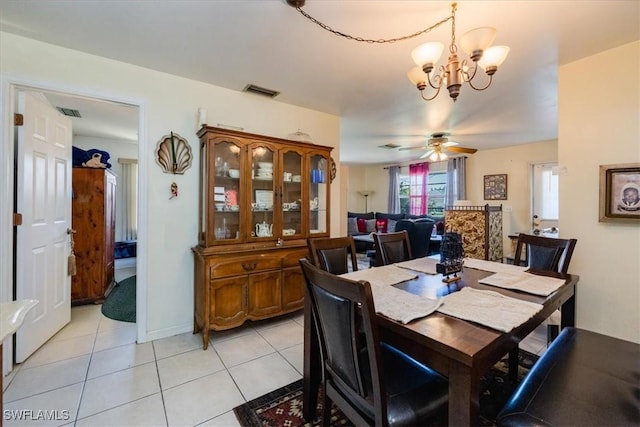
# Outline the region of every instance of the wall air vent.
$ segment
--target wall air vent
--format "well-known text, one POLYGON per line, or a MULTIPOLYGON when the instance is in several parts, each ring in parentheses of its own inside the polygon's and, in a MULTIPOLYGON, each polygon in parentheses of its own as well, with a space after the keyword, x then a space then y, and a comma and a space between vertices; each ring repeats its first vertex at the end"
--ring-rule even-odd
POLYGON ((400 147, 400 145, 395 144, 391 143, 387 143, 389 144, 385 144, 378 147, 380 148, 387 149, 392 150, 390 149, 395 149, 400 147))
POLYGON ((81 118, 82 117, 79 111, 74 109, 61 107, 60 108, 59 106, 55 108, 60 112, 66 116, 81 118))
POLYGON ((260 95, 272 98, 276 97, 281 92, 265 88, 253 84, 249 84, 244 87, 243 91, 246 92, 260 95))

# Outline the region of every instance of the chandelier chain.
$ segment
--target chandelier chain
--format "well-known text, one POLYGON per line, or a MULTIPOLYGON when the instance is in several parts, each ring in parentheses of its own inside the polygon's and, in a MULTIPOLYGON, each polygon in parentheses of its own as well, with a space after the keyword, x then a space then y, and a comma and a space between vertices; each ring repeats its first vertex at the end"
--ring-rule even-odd
POLYGON ((360 37, 350 35, 336 30, 312 17, 301 9, 302 8, 298 6, 294 8, 305 17, 325 30, 337 35, 353 41, 364 42, 371 44, 393 43, 410 39, 429 32, 452 19, 455 24, 455 9, 452 13, 452 15, 423 30, 404 36, 388 39, 367 39, 360 37))
POLYGON ((457 9, 457 3, 453 3, 452 6, 452 13, 451 17, 452 21, 451 30, 451 38, 450 53, 456 53, 457 51, 457 47, 455 43, 455 13, 457 9))

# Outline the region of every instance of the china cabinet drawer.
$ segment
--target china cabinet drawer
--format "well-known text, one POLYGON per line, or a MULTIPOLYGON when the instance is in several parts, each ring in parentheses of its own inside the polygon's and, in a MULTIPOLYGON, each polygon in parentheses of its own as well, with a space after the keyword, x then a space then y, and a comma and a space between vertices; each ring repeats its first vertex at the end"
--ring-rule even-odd
POLYGON ((293 267, 300 267, 299 258, 306 258, 310 255, 308 251, 305 247, 305 249, 301 249, 293 252, 287 253, 282 259, 282 268, 293 267))
POLYGON ((231 259, 227 261, 215 264, 211 266, 211 278, 213 279, 222 277, 253 273, 262 271, 280 269, 282 264, 281 258, 277 257, 247 257, 245 258, 239 258, 231 259))

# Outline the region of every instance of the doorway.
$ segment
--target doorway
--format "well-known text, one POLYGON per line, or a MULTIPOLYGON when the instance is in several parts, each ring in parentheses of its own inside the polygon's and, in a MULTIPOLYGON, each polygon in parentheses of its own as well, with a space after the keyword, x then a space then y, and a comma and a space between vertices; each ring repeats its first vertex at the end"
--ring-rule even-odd
POLYGON ((532 185, 531 198, 531 230, 535 233, 536 229, 541 233, 557 234, 558 230, 559 216, 559 189, 558 162, 545 162, 531 165, 531 181, 532 185))
MULTIPOLYGON (((69 103, 57 101, 62 100, 92 104, 95 111, 106 111, 112 122, 112 127, 121 131, 133 122, 135 138, 130 142, 123 142, 125 138, 117 137, 110 138, 107 134, 88 135, 85 130, 89 127, 96 127, 99 132, 101 127, 93 119, 89 119, 93 114, 85 115, 85 126, 78 126, 73 133, 74 140, 71 144, 75 145, 75 138, 80 136, 78 129, 83 129, 82 134, 83 138, 110 139, 114 147, 119 143, 132 145, 133 158, 138 159, 145 150, 145 143, 139 132, 142 128, 143 106, 141 102, 112 98, 108 96, 100 97, 68 92, 49 87, 45 88, 23 82, 5 81, 6 97, 3 116, 7 125, 4 137, 7 142, 0 151, 4 159, 13 159, 18 147, 13 142, 13 117, 17 109, 18 95, 24 91, 39 92, 45 96, 53 107, 68 107, 69 103)), ((144 321, 144 312, 146 305, 143 296, 145 292, 144 255, 146 253, 144 245, 144 222, 140 220, 147 208, 141 204, 142 199, 138 196, 139 207, 136 219, 143 229, 138 232, 138 245, 135 266, 137 274, 144 277, 138 277, 138 285, 136 289, 139 318, 144 321)), ((0 246, 0 252, 8 257, 3 256, 3 266, 9 267, 2 276, 2 285, 0 289, 0 299, 7 302, 15 298, 15 284, 12 278, 21 266, 17 264, 13 255, 14 239, 6 239, 0 246)), ((0 189, 0 197, 5 200, 14 200, 16 193, 17 166, 12 160, 0 166, 0 174, 8 185, 0 189)), ((3 349, 4 360, 2 375, 8 373, 13 364, 12 339, 8 339, 3 349)), ((12 214, 10 210, 13 203, 7 203, 3 209, 0 218, 4 230, 11 229, 12 214)), ((145 325, 138 321, 137 328, 138 341, 144 338, 145 325)), ((141 177, 146 169, 143 159, 136 175, 141 177)), ((111 160, 116 163, 119 157, 115 156, 111 160)))

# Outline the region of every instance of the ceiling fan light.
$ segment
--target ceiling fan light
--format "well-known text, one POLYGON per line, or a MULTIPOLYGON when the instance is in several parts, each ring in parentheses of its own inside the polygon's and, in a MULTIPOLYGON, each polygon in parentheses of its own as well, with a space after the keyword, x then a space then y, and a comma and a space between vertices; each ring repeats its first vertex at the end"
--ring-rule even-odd
POLYGON ((413 60, 420 68, 424 69, 425 64, 431 64, 431 66, 436 63, 437 63, 441 56, 444 48, 443 44, 439 42, 430 42, 418 46, 414 48, 411 54, 413 60))
POLYGON ((494 74, 497 69, 505 60, 510 50, 510 48, 506 46, 492 46, 484 52, 483 57, 477 62, 488 74, 492 67, 494 74))
POLYGON ((489 27, 481 27, 469 31, 462 35, 460 45, 465 53, 473 58, 476 52, 481 52, 487 49, 493 42, 496 36, 496 32, 495 28, 489 27))

